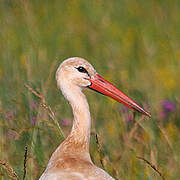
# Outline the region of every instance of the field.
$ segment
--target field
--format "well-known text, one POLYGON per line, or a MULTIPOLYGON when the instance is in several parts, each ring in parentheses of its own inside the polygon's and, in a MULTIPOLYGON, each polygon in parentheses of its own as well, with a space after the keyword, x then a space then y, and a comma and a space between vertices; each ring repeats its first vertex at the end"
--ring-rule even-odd
POLYGON ((96 69, 101 76, 110 81, 135 100, 151 113, 152 118, 145 117, 126 108, 122 105, 109 98, 88 90, 84 91, 87 96, 90 105, 92 120, 92 127, 90 151, 92 159, 96 165, 104 169, 116 179, 131 180, 180 180, 180 174, 180 51, 180 0, 150 0, 146 1, 128 0, 94 0, 90 1, 76 0, 0 0, 0 180, 17 179, 35 180, 39 178, 45 168, 52 153, 68 134, 72 125, 73 118, 70 106, 56 86, 55 73, 58 66, 63 60, 69 57, 78 56, 87 59, 96 69))

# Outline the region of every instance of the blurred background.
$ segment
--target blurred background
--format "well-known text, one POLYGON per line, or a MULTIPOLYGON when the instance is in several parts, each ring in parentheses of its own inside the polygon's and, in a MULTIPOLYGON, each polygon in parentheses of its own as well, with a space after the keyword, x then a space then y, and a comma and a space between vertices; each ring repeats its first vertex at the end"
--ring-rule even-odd
POLYGON ((23 179, 24 171, 24 159, 25 149, 27 145, 28 153, 26 164, 26 180, 33 180, 38 179, 44 170, 51 155, 63 139, 57 124, 49 115, 49 111, 41 106, 42 100, 32 93, 25 85, 28 85, 45 98, 46 105, 50 106, 66 137, 71 129, 72 121, 72 113, 70 107, 56 86, 55 72, 59 64, 66 58, 76 56, 82 57, 88 60, 104 78, 112 82, 124 92, 134 99, 146 109, 151 112, 152 118, 148 119, 126 108, 122 105, 108 98, 90 91, 85 91, 90 105, 92 119, 91 156, 95 164, 104 169, 117 179, 132 180, 158 180, 163 179, 180 180, 180 174, 180 79, 180 0, 151 0, 147 1, 141 0, 93 0, 89 1, 77 0, 0 0, 0 180, 7 180, 12 178, 12 167, 19 179, 23 179), (96 134, 98 134, 99 144, 96 143, 96 134), (151 165, 141 159, 136 157, 141 157, 148 161, 151 165), (6 162, 7 167, 2 162, 6 162), (163 177, 159 175, 157 169, 163 177), (156 170, 150 167, 154 166, 156 170))

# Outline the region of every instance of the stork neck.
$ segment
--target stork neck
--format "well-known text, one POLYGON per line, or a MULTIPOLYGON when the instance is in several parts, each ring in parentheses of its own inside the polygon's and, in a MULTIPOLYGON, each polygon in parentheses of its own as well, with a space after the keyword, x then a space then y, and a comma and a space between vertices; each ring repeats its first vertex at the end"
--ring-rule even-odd
MULTIPOLYGON (((74 89, 73 90, 73 94, 72 91, 70 96, 66 96, 72 108, 74 119, 72 129, 70 135, 66 138, 68 139, 70 138, 73 143, 78 144, 80 145, 81 143, 83 149, 89 152, 90 131, 91 125, 91 119, 89 110, 89 106, 87 100, 85 96, 82 92, 80 88, 74 89)), ((67 91, 66 92, 67 94, 67 91)))

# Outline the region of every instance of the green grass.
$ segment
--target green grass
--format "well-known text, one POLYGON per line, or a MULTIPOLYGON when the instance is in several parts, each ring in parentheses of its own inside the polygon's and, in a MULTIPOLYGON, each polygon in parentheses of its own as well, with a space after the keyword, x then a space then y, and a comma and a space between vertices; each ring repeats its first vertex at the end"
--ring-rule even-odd
MULTIPOLYGON (((136 112, 134 120, 128 122, 127 117, 132 116, 133 112, 122 112, 122 105, 110 99, 86 90, 90 106, 92 119, 91 155, 95 164, 102 167, 99 159, 103 159, 104 167, 112 176, 126 180, 158 180, 162 179, 157 172, 145 162, 135 156, 139 156, 144 158, 158 169, 166 179, 179 180, 180 176, 180 99, 180 7, 179 0, 172 1, 168 0, 131 1, 125 0, 94 0, 90 1, 76 0, 42 0, 0 0, 0 138, 0 160, 4 160, 17 173, 19 180, 23 178, 24 159, 25 147, 28 146, 28 155, 26 165, 26 180, 38 179, 46 166, 50 156, 63 139, 57 125, 49 115, 47 110, 40 106, 41 100, 26 88, 25 84, 30 85, 34 89, 38 88, 46 100, 47 105, 51 107, 66 137, 70 130, 72 122, 72 113, 70 107, 57 88, 55 80, 55 72, 59 64, 68 57, 79 56, 89 60, 100 74, 111 82, 150 111, 152 115, 152 119, 142 118, 136 112), (162 104, 166 99, 176 105, 172 112, 168 112, 163 109, 162 104), (93 132, 99 133, 100 143, 99 148, 93 132), (68 122, 67 126, 63 126, 62 120, 68 122), (38 120, 35 125, 30 122, 34 120, 38 120), (164 110, 166 114, 163 116, 164 110)), ((0 180, 9 179, 8 168, 1 164, 0 169, 0 180)))

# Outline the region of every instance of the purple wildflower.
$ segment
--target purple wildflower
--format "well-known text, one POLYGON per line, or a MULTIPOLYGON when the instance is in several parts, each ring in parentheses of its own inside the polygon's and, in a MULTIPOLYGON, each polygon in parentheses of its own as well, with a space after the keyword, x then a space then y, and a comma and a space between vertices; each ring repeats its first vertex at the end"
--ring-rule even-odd
POLYGON ((10 119, 14 118, 15 114, 15 113, 11 111, 12 112, 7 112, 5 113, 5 117, 6 119, 10 119))
POLYGON ((38 107, 38 103, 34 102, 31 102, 33 103, 29 103, 31 104, 29 105, 31 109, 36 109, 38 107))
POLYGON ((162 107, 165 112, 171 112, 175 111, 175 107, 176 108, 174 103, 173 102, 168 100, 164 100, 162 103, 162 107))
POLYGON ((129 108, 128 107, 123 105, 121 108, 122 112, 124 113, 129 111, 129 108))
POLYGON ((128 113, 125 118, 127 122, 129 122, 133 121, 134 117, 132 113, 130 113, 132 114, 128 113))
POLYGON ((35 117, 30 117, 31 124, 34 125, 36 124, 37 120, 35 117))
POLYGON ((165 100, 161 103, 162 109, 162 110, 160 114, 160 118, 164 119, 168 116, 170 112, 174 112, 176 108, 175 103, 171 101, 167 100, 165 100))
POLYGON ((66 119, 62 119, 61 121, 61 125, 65 127, 69 126, 69 124, 70 124, 68 119, 64 118, 66 119))
POLYGON ((43 119, 44 117, 44 113, 41 113, 39 116, 40 119, 43 119))

